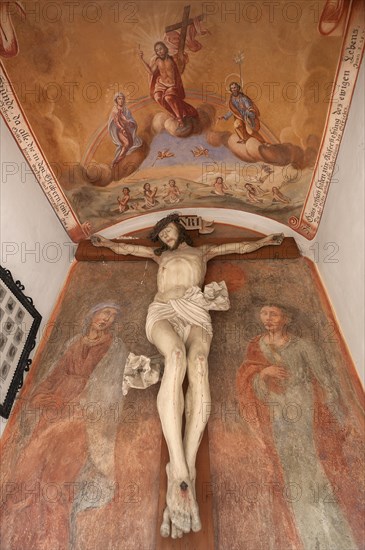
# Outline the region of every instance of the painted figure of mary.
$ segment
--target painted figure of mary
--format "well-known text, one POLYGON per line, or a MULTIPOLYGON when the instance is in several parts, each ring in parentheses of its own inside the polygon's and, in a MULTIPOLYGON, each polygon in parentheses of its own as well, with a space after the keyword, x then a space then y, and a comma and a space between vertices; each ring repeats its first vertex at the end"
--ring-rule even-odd
POLYGON ((116 333, 116 322, 121 313, 119 305, 113 302, 104 302, 96 305, 89 311, 84 321, 82 331, 66 343, 63 353, 54 363, 45 377, 34 389, 29 396, 25 419, 33 420, 30 437, 20 445, 16 464, 3 466, 10 472, 11 490, 0 510, 3 519, 2 540, 5 548, 67 548, 74 535, 77 514, 86 508, 103 506, 112 498, 115 474, 115 442, 120 424, 116 419, 116 412, 121 409, 123 401, 122 387, 124 366, 127 358, 127 350, 122 340, 116 333), (92 501, 81 490, 87 481, 97 485, 99 493, 92 501))
POLYGON ((114 166, 120 162, 127 155, 131 153, 142 145, 142 141, 140 137, 137 136, 137 123, 129 109, 127 109, 125 95, 119 91, 114 97, 114 106, 111 112, 108 123, 108 129, 113 141, 117 148, 112 165, 114 166))

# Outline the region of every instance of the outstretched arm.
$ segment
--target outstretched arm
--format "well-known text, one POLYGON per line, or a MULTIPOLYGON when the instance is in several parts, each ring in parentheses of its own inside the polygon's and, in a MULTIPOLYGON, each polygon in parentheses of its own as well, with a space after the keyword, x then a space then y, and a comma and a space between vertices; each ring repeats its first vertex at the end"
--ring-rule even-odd
POLYGON ((99 235, 95 235, 91 237, 91 242, 94 246, 99 247, 106 247, 110 249, 117 254, 126 255, 131 255, 140 257, 149 258, 157 261, 158 257, 154 253, 152 248, 143 246, 130 244, 120 243, 114 242, 99 235))
POLYGON ((284 234, 273 234, 254 242, 247 242, 229 243, 218 245, 209 245, 203 246, 205 256, 207 261, 217 256, 228 254, 236 253, 240 254, 244 254, 255 251, 263 247, 273 245, 279 245, 283 242, 284 234))

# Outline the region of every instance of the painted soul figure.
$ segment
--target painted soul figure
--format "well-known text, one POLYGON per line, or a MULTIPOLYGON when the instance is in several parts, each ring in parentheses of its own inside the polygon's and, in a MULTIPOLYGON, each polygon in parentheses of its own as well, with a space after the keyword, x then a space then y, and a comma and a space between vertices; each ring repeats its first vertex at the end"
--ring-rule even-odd
POLYGON ((248 253, 269 245, 280 245, 284 235, 271 235, 255 242, 230 243, 221 245, 207 245, 193 247, 190 237, 180 223, 178 214, 172 214, 158 221, 150 235, 153 242, 160 241, 161 247, 155 250, 148 247, 117 243, 96 235, 92 239, 94 246, 106 246, 118 254, 138 256, 153 259, 159 266, 157 276, 157 293, 148 311, 146 322, 146 332, 148 340, 155 345, 164 358, 165 367, 157 400, 157 405, 163 431, 168 447, 170 460, 166 468, 168 481, 165 507, 161 529, 161 536, 183 537, 183 533, 201 530, 201 524, 195 490, 196 470, 195 465, 197 452, 208 418, 203 412, 209 410, 210 396, 207 361, 213 332, 209 310, 229 310, 228 292, 225 283, 211 283, 202 290, 208 261, 216 256, 233 253, 248 253), (188 379, 188 387, 184 401, 182 386, 186 372, 188 379), (182 416, 185 412, 185 431, 182 438, 182 416))

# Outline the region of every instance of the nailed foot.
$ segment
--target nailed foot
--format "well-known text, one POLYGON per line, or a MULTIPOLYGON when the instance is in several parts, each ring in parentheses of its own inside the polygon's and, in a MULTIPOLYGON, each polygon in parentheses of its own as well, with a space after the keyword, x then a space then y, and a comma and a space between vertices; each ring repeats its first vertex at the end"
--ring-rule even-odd
POLYGON ((171 534, 171 538, 180 538, 185 533, 192 531, 196 532, 201 529, 201 524, 198 505, 195 498, 195 492, 190 478, 186 476, 182 479, 175 476, 169 463, 166 468, 168 483, 166 498, 167 505, 164 511, 162 524, 160 530, 162 537, 167 537, 171 534))

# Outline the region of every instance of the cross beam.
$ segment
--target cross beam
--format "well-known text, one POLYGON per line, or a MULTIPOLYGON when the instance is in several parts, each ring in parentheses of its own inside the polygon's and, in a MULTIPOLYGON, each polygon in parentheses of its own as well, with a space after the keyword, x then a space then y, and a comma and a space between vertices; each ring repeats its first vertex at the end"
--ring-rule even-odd
MULTIPOLYGON (((180 38, 179 36, 178 55, 179 57, 183 55, 185 49, 185 45, 188 26, 193 23, 194 20, 189 18, 190 12, 190 5, 184 7, 183 16, 181 22, 165 27, 165 34, 172 31, 181 29, 180 38)), ((199 15, 198 18, 200 21, 203 19, 203 15, 199 15)))

